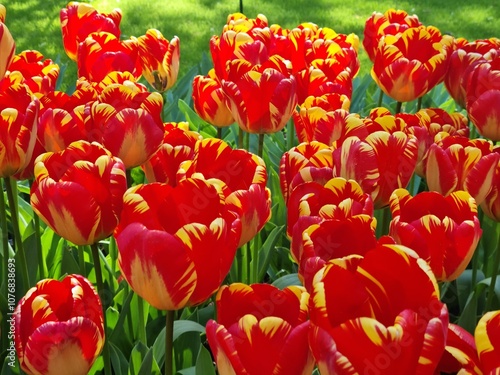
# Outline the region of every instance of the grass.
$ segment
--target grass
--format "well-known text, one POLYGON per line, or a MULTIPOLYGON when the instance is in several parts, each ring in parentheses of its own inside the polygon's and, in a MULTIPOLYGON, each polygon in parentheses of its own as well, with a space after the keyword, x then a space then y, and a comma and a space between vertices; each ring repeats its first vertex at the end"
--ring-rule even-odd
MULTIPOLYGON (((424 0, 417 3, 410 1, 371 1, 357 2, 341 0, 317 0, 313 1, 297 0, 280 1, 276 0, 244 0, 244 14, 253 19, 259 13, 266 15, 270 24, 278 24, 286 28, 292 28, 304 21, 314 22, 322 27, 329 27, 340 33, 355 33, 362 39, 365 20, 375 11, 384 12, 389 8, 402 9, 412 14, 417 14, 422 23, 438 27, 442 32, 472 40, 493 37, 500 37, 500 7, 495 6, 488 0, 463 1, 447 0, 424 0)), ((203 54, 208 52, 208 45, 210 37, 215 34, 219 35, 228 14, 239 11, 239 0, 158 0, 154 1, 132 0, 88 0, 98 11, 106 12, 119 7, 123 14, 121 29, 123 37, 144 35, 148 28, 157 28, 168 39, 175 35, 179 36, 181 43, 181 75, 201 60, 203 54)), ((18 52, 28 49, 37 49, 46 57, 68 66, 67 75, 76 76, 75 64, 67 58, 62 47, 61 34, 59 23, 59 10, 67 5, 67 1, 59 0, 13 0, 6 3, 7 13, 6 23, 16 41, 18 52)), ((364 51, 360 47, 361 75, 369 72, 371 65, 364 51)))

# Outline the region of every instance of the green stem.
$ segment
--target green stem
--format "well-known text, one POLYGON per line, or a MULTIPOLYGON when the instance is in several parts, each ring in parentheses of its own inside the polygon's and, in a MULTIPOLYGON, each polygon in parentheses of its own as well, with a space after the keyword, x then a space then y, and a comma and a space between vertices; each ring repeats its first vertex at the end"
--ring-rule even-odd
POLYGON ((83 246, 78 246, 78 258, 80 270, 81 275, 85 276, 87 275, 86 271, 85 262, 85 247, 83 246))
POLYGON ((383 90, 381 88, 380 90, 378 102, 378 107, 381 107, 382 105, 384 94, 383 90))
MULTIPOLYGON (((98 294, 100 295, 103 312, 104 327, 106 332, 107 325, 106 322, 106 302, 105 304, 106 296, 103 280, 98 246, 97 243, 91 244, 91 249, 95 272, 97 286, 98 290, 98 294)), ((111 368, 109 348, 107 337, 107 333, 106 336, 102 353, 104 362, 104 375, 111 375, 112 373, 111 368)))
POLYGON ((249 242, 248 242, 239 249, 242 251, 242 258, 241 277, 240 282, 248 284, 249 280, 249 261, 250 263, 249 256, 249 251, 250 253, 249 245, 250 247, 249 242))
POLYGON ((237 129, 239 129, 238 136, 238 149, 242 149, 243 148, 244 134, 244 130, 240 128, 237 129))
POLYGON ((139 320, 138 335, 138 339, 144 343, 146 345, 147 345, 146 324, 144 310, 144 301, 141 297, 137 296, 138 300, 138 310, 139 320))
POLYGON ((257 283, 261 280, 258 280, 259 274, 259 257, 260 253, 259 252, 261 248, 260 243, 260 233, 257 233, 252 240, 253 244, 252 253, 250 281, 250 283, 257 283))
MULTIPOLYGON (((45 278, 45 265, 41 240, 40 224, 40 220, 37 214, 35 213, 33 214, 34 222, 34 228, 36 243, 36 248, 38 260, 38 264, 39 274, 38 279, 41 280, 45 278)), ((30 190, 33 183, 32 178, 29 182, 30 186, 30 190)))
POLYGON ((24 251, 21 234, 20 233, 19 222, 16 198, 14 194, 14 190, 12 184, 16 182, 9 177, 5 177, 5 181, 7 196, 9 204, 9 208, 11 213, 11 220, 14 233, 16 253, 19 257, 21 272, 22 277, 24 286, 24 290, 28 290, 30 286, 26 255, 24 251))
POLYGON ((166 335, 165 344, 165 375, 173 375, 173 329, 175 317, 175 310, 167 310, 166 315, 166 326, 165 337, 166 335))
POLYGON ((258 156, 262 158, 263 154, 263 150, 264 140, 265 134, 264 133, 260 133, 259 135, 258 142, 258 156))
POLYGON ((423 96, 422 96, 418 98, 417 105, 417 112, 421 109, 422 105, 423 96))
POLYGON ((497 247, 493 264, 492 274, 487 296, 486 307, 486 312, 494 310, 493 306, 493 298, 495 294, 495 290, 496 282, 499 270, 500 262, 500 235, 497 243, 497 247))
POLYGON ((222 140, 223 139, 222 134, 222 129, 221 127, 217 127, 217 138, 222 140))
POLYGON ((294 142, 295 134, 294 129, 295 131, 293 119, 290 119, 287 124, 287 150, 291 150, 294 146, 294 142))
MULTIPOLYGON (((4 278, 3 282, 5 287, 4 295, 6 298, 9 294, 8 289, 8 283, 6 282, 9 269, 9 259, 10 255, 8 237, 8 231, 5 198, 2 187, 0 182, 0 220, 2 240, 2 246, 3 264, 4 268, 3 272, 4 278)), ((2 311, 2 315, 5 317, 2 320, 2 332, 9 332, 9 325, 7 321, 6 316, 7 311, 2 311)), ((7 333, 2 335, 2 347, 7 348, 8 346, 7 333)))
POLYGON ((396 114, 400 113, 402 108, 402 104, 404 103, 398 101, 396 105, 396 114))

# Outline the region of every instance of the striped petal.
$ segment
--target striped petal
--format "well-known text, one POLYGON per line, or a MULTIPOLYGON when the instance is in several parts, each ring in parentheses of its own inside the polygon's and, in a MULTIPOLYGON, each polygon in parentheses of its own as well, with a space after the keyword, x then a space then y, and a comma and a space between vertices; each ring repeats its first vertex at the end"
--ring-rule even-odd
POLYGON ((481 363, 481 368, 485 374, 497 374, 500 370, 500 356, 498 355, 500 348, 500 311, 492 311, 485 314, 479 321, 475 331, 474 336, 477 347, 477 349, 481 363))

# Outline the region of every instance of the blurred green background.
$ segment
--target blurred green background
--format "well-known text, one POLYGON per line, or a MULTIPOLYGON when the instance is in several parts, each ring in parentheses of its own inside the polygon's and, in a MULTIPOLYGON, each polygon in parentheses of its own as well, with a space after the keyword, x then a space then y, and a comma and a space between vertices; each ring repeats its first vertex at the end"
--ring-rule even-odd
MULTIPOLYGON (((243 0, 243 12, 248 18, 253 18, 260 13, 266 16, 270 24, 278 24, 286 28, 292 28, 303 22, 313 22, 322 27, 329 27, 340 33, 355 33, 362 39, 365 20, 375 11, 383 12, 391 8, 406 10, 409 14, 416 14, 422 23, 438 27, 442 32, 471 40, 493 37, 500 37, 500 7, 488 0, 461 1, 451 0, 397 1, 383 1, 299 0, 243 0)), ((211 0, 158 0, 154 1, 136 0, 94 0, 89 2, 100 12, 107 12, 115 8, 121 8, 123 15, 121 29, 123 37, 144 35, 148 28, 157 28, 168 39, 175 35, 179 36, 181 43, 181 75, 200 61, 203 53, 208 53, 208 45, 210 37, 215 34, 219 35, 228 15, 239 10, 240 0, 215 1, 211 0)), ((59 19, 59 11, 69 2, 60 0, 11 0, 3 3, 7 9, 6 23, 16 41, 18 52, 28 49, 36 49, 46 57, 68 66, 67 75, 76 75, 76 69, 66 56, 62 47, 59 19)), ((364 51, 360 47, 361 74, 368 73, 371 67, 364 51)))

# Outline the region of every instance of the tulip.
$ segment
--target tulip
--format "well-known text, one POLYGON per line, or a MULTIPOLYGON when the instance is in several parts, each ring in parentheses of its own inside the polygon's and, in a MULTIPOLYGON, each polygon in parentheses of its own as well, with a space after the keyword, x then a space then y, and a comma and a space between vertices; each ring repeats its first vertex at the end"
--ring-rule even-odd
POLYGON ((241 129, 250 133, 264 134, 277 132, 283 129, 290 118, 297 104, 296 85, 294 77, 287 77, 275 69, 270 68, 264 70, 262 73, 257 71, 251 71, 245 74, 236 82, 226 81, 222 81, 222 86, 225 93, 229 99, 231 111, 236 121, 241 129))
POLYGON ((10 177, 23 171, 29 164, 35 146, 36 138, 36 134, 37 118, 40 105, 39 100, 32 96, 26 85, 20 84, 15 84, 0 92, 0 148, 2 151, 0 154, 0 177, 10 177))
POLYGON ((234 123, 234 119, 229 107, 229 102, 222 89, 222 87, 215 74, 214 69, 211 69, 206 77, 199 75, 194 77, 192 85, 193 87, 193 94, 192 94, 194 110, 203 120, 217 127, 225 127, 234 123))
POLYGON ((86 375, 103 348, 105 337, 102 309, 100 299, 92 285, 85 277, 78 275, 68 275, 61 281, 50 279, 41 280, 20 300, 14 313, 15 319, 15 338, 16 348, 22 370, 30 375, 56 375, 61 374, 86 375))
POLYGON ((114 71, 125 72, 130 72, 137 81, 142 75, 142 68, 140 63, 138 45, 137 40, 121 40, 113 34, 106 32, 92 33, 84 40, 79 45, 77 61, 78 67, 78 77, 84 77, 92 82, 100 82, 110 73, 114 71))
POLYGON ((414 100, 424 95, 443 80, 448 66, 448 57, 451 52, 453 40, 451 36, 443 35, 435 28, 431 26, 426 27, 421 26, 410 28, 395 36, 387 35, 380 40, 371 72, 372 77, 384 93, 398 102, 405 102, 414 100))
POLYGON ((409 15, 406 11, 402 10, 389 9, 384 13, 375 12, 365 21, 363 44, 364 48, 372 62, 375 60, 375 55, 377 51, 379 42, 382 37, 386 35, 395 35, 404 31, 410 28, 417 27, 422 25, 417 15, 409 15))
POLYGON ((242 149, 233 150, 229 145, 222 140, 216 139, 205 139, 196 143, 192 160, 187 160, 180 165, 177 174, 178 180, 199 175, 206 179, 215 178, 223 181, 227 188, 224 192, 227 204, 235 211, 239 211, 242 227, 242 234, 238 246, 239 248, 251 240, 264 226, 271 219, 271 191, 266 187, 267 181, 267 175, 265 163, 260 157, 242 149))
POLYGON ((425 170, 427 184, 430 191, 436 191, 445 196, 454 191, 460 190, 464 190, 471 194, 479 206, 482 203, 491 189, 496 167, 500 159, 500 155, 494 152, 492 143, 484 139, 476 139, 472 140, 461 136, 446 136, 441 140, 436 142, 429 147, 425 170))
POLYGON ((495 311, 491 311, 487 313, 479 320, 474 333, 475 340, 482 370, 486 374, 494 374, 500 371, 500 358, 499 354, 500 348, 500 310, 495 311))
POLYGON ((456 191, 445 197, 436 192, 422 192, 412 197, 406 189, 398 189, 391 195, 390 206, 392 217, 389 233, 397 243, 410 247, 429 263, 438 280, 443 281, 450 281, 456 279, 466 268, 475 250, 482 232, 477 214, 477 208, 474 198, 468 193, 464 191, 456 191))
POLYGON ((199 133, 189 130, 189 124, 186 122, 181 122, 177 123, 164 123, 164 134, 163 143, 160 149, 146 162, 141 166, 145 173, 146 178, 148 182, 159 182, 166 183, 174 187, 177 185, 177 174, 180 165, 183 161, 193 159, 196 142, 204 138, 199 133))
POLYGON ((60 18, 63 41, 63 45, 67 55, 72 61, 77 61, 78 47, 80 43, 84 41, 91 34, 95 32, 107 32, 112 34, 119 39, 120 31, 119 27, 122 16, 120 9, 115 9, 109 13, 100 13, 91 4, 76 2, 69 2, 66 8, 61 9, 60 14, 60 18))
POLYGON ((496 142, 500 139, 500 129, 498 104, 500 99, 500 53, 495 58, 488 62, 484 61, 476 65, 470 74, 466 93, 466 109, 472 123, 474 124, 480 135, 496 142))
POLYGON ((127 187, 125 168, 122 161, 116 158, 99 144, 82 141, 78 141, 69 145, 67 149, 60 152, 42 154, 35 162, 35 179, 31 189, 31 204, 36 214, 53 230, 62 237, 77 245, 91 245, 111 235, 118 223, 122 206, 122 197, 127 187))
POLYGON ((14 74, 17 72, 22 75, 23 78, 22 82, 28 85, 32 93, 36 93, 38 97, 43 94, 47 94, 54 91, 59 74, 59 66, 49 59, 43 60, 43 56, 40 52, 33 50, 28 50, 22 52, 14 57, 9 68, 10 74, 14 74))
POLYGON ((160 31, 153 29, 149 29, 144 36, 139 37, 137 40, 138 42, 139 54, 142 66, 142 73, 147 82, 155 89, 161 92, 165 91, 171 88, 176 82, 179 70, 180 48, 180 39, 175 35, 170 42, 164 38, 160 31))
POLYGON ((310 374, 314 367, 314 362, 307 343, 309 324, 307 317, 308 310, 307 303, 309 295, 302 287, 290 286, 282 290, 267 284, 257 284, 247 285, 236 283, 221 288, 217 294, 217 319, 208 321, 206 328, 207 338, 220 374, 277 375, 310 374))
POLYGON ((310 312, 311 328, 309 336, 309 343, 321 374, 370 374, 374 373, 397 374, 433 374, 444 351, 448 321, 448 312, 446 306, 439 299, 438 285, 428 265, 410 249, 399 245, 379 245, 362 256, 354 255, 330 260, 314 277, 310 300, 310 312))
POLYGON ((99 142, 113 154, 122 160, 127 169, 138 166, 146 162, 161 146, 164 134, 164 130, 161 115, 163 99, 160 93, 156 92, 151 93, 142 91, 141 87, 131 82, 127 82, 123 84, 112 84, 105 88, 99 96, 98 101, 94 102, 90 110, 90 116, 93 123, 91 127, 93 131, 91 140, 99 142))
POLYGON ((3 23, 5 19, 5 8, 4 6, 3 16, 0 20, 0 80, 4 78, 5 74, 9 68, 9 66, 13 59, 15 54, 15 42, 10 32, 5 24, 3 23))
POLYGON ((229 271, 234 257, 241 234, 241 224, 238 215, 229 209, 222 191, 224 185, 218 180, 187 179, 179 182, 176 187, 160 183, 133 186, 123 196, 124 206, 119 224, 114 234, 119 250, 118 261, 122 275, 136 293, 157 309, 171 311, 202 303, 217 290, 229 271))
POLYGON ((476 345, 473 335, 458 325, 450 323, 448 327, 448 331, 445 350, 438 366, 439 373, 457 373, 462 370, 461 374, 473 374, 477 375, 482 374, 481 370, 478 368, 479 362, 476 345))

